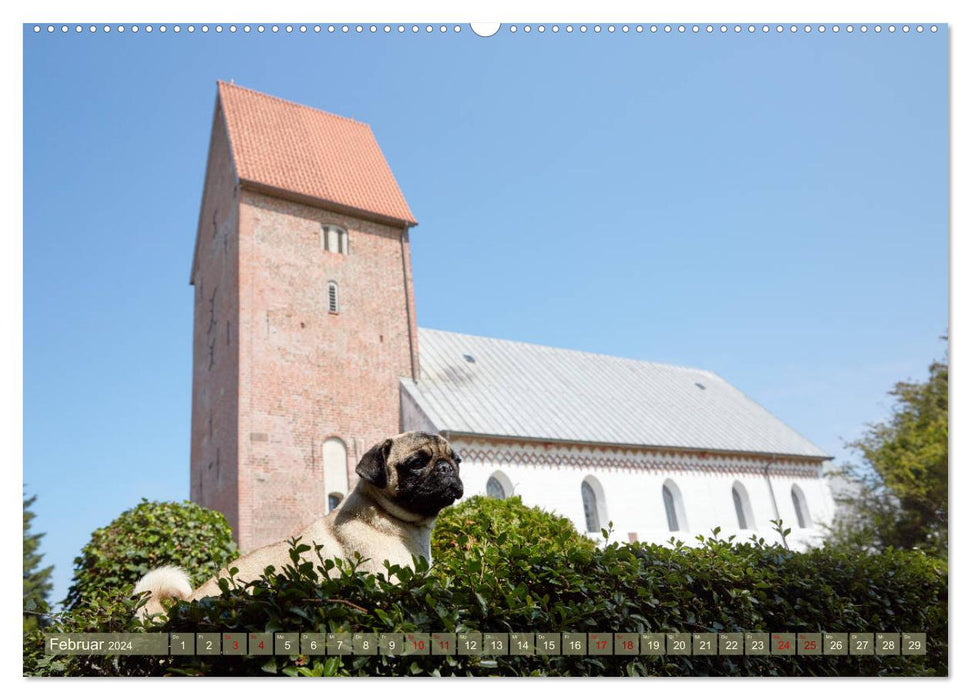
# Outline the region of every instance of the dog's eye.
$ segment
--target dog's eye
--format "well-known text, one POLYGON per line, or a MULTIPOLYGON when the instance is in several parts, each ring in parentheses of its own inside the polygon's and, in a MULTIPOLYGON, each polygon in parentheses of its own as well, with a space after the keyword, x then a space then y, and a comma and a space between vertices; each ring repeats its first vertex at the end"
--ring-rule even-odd
POLYGON ((427 460, 427 456, 422 454, 418 454, 410 458, 405 462, 405 466, 407 469, 414 470, 422 468, 426 464, 427 460))
POLYGON ((458 465, 462 462, 462 459, 456 454, 452 454, 452 458, 455 464, 458 465))

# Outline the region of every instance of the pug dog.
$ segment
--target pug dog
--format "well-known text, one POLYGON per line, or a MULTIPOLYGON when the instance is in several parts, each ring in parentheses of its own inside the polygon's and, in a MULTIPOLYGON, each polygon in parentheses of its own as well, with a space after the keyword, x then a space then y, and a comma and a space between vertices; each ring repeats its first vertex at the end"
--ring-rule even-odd
MULTIPOLYGON (((431 564, 430 538, 435 521, 440 511, 462 497, 464 491, 459 472, 460 458, 443 437, 421 432, 406 432, 385 440, 369 449, 355 469, 360 478, 352 492, 329 514, 313 523, 299 535, 302 544, 310 544, 311 550, 301 554, 302 559, 318 563, 316 546, 321 544, 320 557, 350 559, 359 553, 365 559, 361 568, 371 573, 385 572, 384 562, 411 567, 413 557, 423 557, 431 564)), ((292 563, 288 542, 282 541, 259 548, 236 560, 199 588, 193 590, 188 575, 178 567, 162 567, 149 572, 136 583, 134 594, 151 592, 147 604, 139 609, 140 617, 163 612, 162 601, 168 599, 196 600, 220 594, 218 578, 233 579, 241 584, 258 579, 270 564, 279 572, 292 563), (239 570, 232 578, 229 574, 231 567, 239 570)))

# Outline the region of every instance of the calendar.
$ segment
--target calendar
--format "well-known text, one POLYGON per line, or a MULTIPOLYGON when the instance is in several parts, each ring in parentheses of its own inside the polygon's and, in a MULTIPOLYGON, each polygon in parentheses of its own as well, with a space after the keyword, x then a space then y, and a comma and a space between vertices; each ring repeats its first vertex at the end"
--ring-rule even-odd
POLYGON ((469 656, 488 657, 511 656, 815 656, 889 656, 926 655, 926 633, 896 632, 738 632, 719 633, 699 632, 485 632, 329 633, 297 632, 285 633, 207 632, 203 633, 129 633, 45 634, 44 652, 49 655, 252 656, 270 655, 341 656, 469 656))

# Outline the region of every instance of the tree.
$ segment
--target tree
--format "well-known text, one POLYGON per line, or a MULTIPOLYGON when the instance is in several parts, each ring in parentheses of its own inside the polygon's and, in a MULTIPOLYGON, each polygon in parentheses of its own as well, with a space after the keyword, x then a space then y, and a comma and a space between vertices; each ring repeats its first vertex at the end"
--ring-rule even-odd
POLYGON ((48 596, 52 590, 51 575, 54 566, 39 568, 44 554, 39 553, 40 541, 44 534, 31 532, 32 524, 35 515, 30 508, 36 500, 36 495, 23 499, 23 623, 25 629, 34 629, 42 623, 40 615, 48 610, 48 596))
POLYGON ((841 474, 856 477, 860 484, 859 494, 841 499, 848 507, 848 514, 836 522, 831 540, 870 549, 891 547, 903 549, 919 549, 943 557, 947 556, 948 492, 948 367, 946 356, 944 361, 934 361, 929 368, 929 378, 924 382, 899 382, 889 393, 897 400, 892 415, 887 421, 869 425, 863 436, 847 445, 863 455, 864 467, 844 467, 841 474))

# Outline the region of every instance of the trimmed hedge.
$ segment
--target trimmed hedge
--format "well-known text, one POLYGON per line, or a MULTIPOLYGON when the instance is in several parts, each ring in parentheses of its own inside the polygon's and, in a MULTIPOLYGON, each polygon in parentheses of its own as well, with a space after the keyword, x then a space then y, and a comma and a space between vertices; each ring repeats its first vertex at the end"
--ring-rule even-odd
MULTIPOLYGON (((523 505, 517 498, 501 501, 475 497, 441 514, 433 542, 434 566, 429 569, 422 560, 412 568, 389 568, 401 583, 356 571, 350 562, 301 563, 267 575, 242 591, 225 588, 222 597, 174 605, 162 631, 420 632, 465 631, 500 632, 737 632, 927 632, 927 656, 710 657, 680 656, 330 657, 45 657, 36 672, 45 675, 369 675, 772 676, 947 675, 947 563, 917 552, 890 551, 869 557, 830 547, 798 554, 760 540, 741 543, 710 538, 698 546, 615 545, 599 548, 574 530, 569 521, 523 505)), ((61 632, 76 624, 106 631, 140 630, 131 614, 133 601, 121 600, 101 619, 61 620, 61 632)), ((308 545, 295 542, 294 560, 308 545)))
POLYGON ((63 604, 70 610, 85 605, 99 605, 104 598, 130 593, 139 578, 152 569, 164 565, 180 566, 187 572, 195 585, 201 585, 239 554, 228 523, 222 514, 193 503, 153 502, 142 499, 138 506, 124 512, 108 525, 95 531, 79 557, 75 558, 73 583, 63 604))
POLYGON ((43 632, 120 632, 141 631, 132 621, 136 603, 129 596, 139 578, 152 569, 164 565, 178 565, 187 571, 195 586, 205 582, 239 555, 228 523, 222 514, 190 502, 151 502, 144 499, 136 506, 125 511, 106 526, 95 530, 79 556, 75 558, 72 584, 62 604, 69 612, 47 615, 44 631, 24 632, 24 675, 116 674, 117 668, 112 659, 89 659, 81 663, 76 659, 43 656, 43 632))

